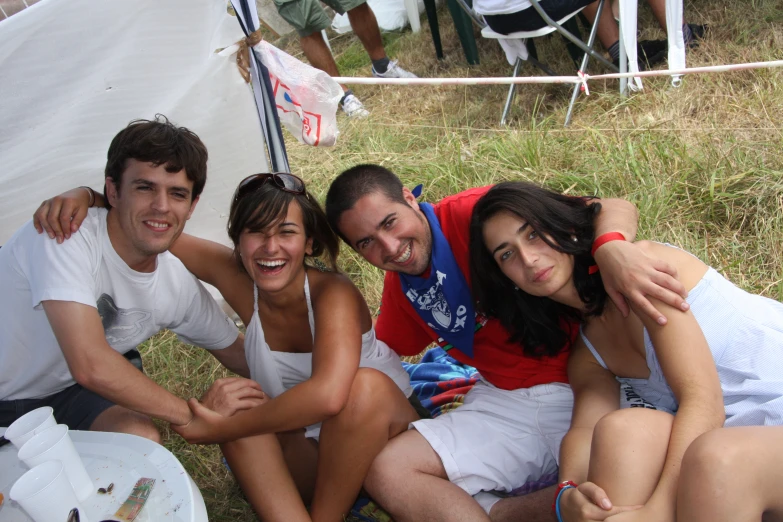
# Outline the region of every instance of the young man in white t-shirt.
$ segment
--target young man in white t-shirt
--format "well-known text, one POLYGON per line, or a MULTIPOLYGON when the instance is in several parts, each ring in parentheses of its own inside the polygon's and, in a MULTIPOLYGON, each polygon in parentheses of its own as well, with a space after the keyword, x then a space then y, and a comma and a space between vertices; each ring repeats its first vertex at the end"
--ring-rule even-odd
MULTIPOLYGON (((133 364, 136 346, 164 328, 172 329, 183 341, 206 348, 229 369, 241 375, 248 375, 241 334, 204 288, 168 250, 192 214, 206 180, 207 150, 199 138, 185 127, 176 127, 160 116, 153 121, 136 120, 118 134, 110 145, 106 170, 106 197, 111 209, 90 209, 79 231, 62 244, 38 233, 29 221, 0 250, 0 426, 7 426, 27 411, 46 405, 53 407, 56 420, 75 429, 132 433, 157 441, 161 439, 151 417, 177 424, 187 424, 193 416, 185 400, 170 393, 146 376, 133 364)), ((227 416, 264 397, 259 386, 248 379, 230 379, 213 386, 201 401, 227 416)))

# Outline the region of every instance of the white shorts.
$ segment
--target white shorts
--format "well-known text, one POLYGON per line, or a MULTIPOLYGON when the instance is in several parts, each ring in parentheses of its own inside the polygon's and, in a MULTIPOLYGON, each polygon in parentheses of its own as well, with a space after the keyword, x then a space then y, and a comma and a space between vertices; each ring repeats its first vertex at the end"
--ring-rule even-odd
POLYGON ((478 493, 495 491, 507 493, 527 483, 557 472, 561 440, 569 429, 573 405, 573 396, 570 386, 560 383, 545 384, 516 390, 502 390, 484 382, 479 382, 468 393, 462 406, 437 418, 415 421, 412 425, 428 442, 441 458, 449 480, 477 499, 487 512, 501 498, 495 495, 478 493))

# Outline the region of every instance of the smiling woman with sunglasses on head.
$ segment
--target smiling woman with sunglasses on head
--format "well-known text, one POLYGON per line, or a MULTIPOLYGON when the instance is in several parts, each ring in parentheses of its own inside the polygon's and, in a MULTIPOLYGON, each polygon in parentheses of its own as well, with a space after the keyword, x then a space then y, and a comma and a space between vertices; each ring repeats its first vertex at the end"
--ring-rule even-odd
MULTIPOLYGON (((742 290, 692 255, 672 246, 649 242, 637 242, 648 255, 673 264, 688 292, 689 312, 666 314, 670 321, 663 327, 636 309, 625 318, 608 298, 592 256, 604 242, 622 237, 594 237, 593 218, 601 206, 587 199, 565 196, 520 181, 498 184, 477 203, 471 219, 471 268, 477 297, 485 311, 498 316, 526 346, 557 347, 557 321, 564 318, 581 322, 580 338, 571 350, 567 373, 575 398, 571 426, 561 445, 560 486, 555 502, 558 519, 568 522, 587 520, 631 521, 740 522, 781 519, 783 504, 777 487, 783 475, 783 304, 742 290), (620 409, 620 382, 628 385, 655 410, 644 407, 620 409)), ((670 311, 667 304, 653 301, 662 312, 670 311)))
MULTIPOLYGON (((407 429, 408 423, 420 418, 406 396, 415 401, 407 374, 390 348, 376 339, 370 314, 362 295, 348 278, 334 270, 339 243, 317 201, 306 190, 302 180, 289 173, 253 174, 240 183, 232 201, 228 229, 235 251, 215 243, 183 234, 170 250, 200 279, 216 286, 247 327, 244 350, 252 378, 260 383, 268 398, 264 403, 226 418, 190 399, 194 417, 189 425, 172 427, 191 443, 218 443, 246 496, 261 519, 280 521, 341 521, 358 494, 370 463, 391 437, 407 429), (315 269, 322 257, 330 271, 315 269)), ((57 205, 68 209, 89 204, 85 190, 62 196, 57 205)), ((37 220, 46 222, 46 211, 38 211, 37 220)))

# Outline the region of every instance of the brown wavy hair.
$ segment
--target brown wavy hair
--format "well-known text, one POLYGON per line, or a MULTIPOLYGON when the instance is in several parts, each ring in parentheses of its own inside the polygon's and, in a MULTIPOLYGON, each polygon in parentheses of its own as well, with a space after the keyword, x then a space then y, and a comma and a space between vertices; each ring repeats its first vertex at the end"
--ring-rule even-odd
POLYGON ((263 230, 284 218, 291 203, 295 200, 301 208, 306 238, 313 238, 313 253, 310 257, 312 265, 320 269, 319 263, 325 264, 329 270, 337 271, 337 259, 339 252, 339 240, 329 225, 325 213, 316 199, 306 191, 302 194, 295 194, 281 190, 268 181, 255 190, 233 201, 231 206, 227 228, 228 234, 235 246, 235 257, 240 266, 244 269, 238 254, 239 239, 242 232, 247 229, 255 231, 263 230))

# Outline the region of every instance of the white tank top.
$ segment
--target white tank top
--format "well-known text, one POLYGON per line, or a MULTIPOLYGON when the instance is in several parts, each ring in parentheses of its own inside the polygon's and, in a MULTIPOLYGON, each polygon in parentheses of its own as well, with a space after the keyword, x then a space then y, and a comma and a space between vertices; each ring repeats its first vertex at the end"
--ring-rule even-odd
MULTIPOLYGON (((310 378, 312 373, 312 353, 298 353, 275 351, 271 349, 266 340, 258 313, 258 290, 254 284, 254 311, 250 322, 247 326, 244 345, 246 358, 250 371, 251 378, 260 384, 267 396, 276 397, 296 385, 310 378)), ((360 367, 373 368, 388 375, 408 398, 413 392, 409 376, 402 367, 399 357, 384 342, 377 339, 373 327, 362 335, 360 367)), ((315 336, 315 326, 308 279, 305 273, 304 291, 306 299, 311 335, 315 336)), ((307 437, 316 437, 321 424, 308 427, 307 437)))
MULTIPOLYGON (((734 285, 710 267, 701 280, 688 294, 687 301, 707 341, 715 362, 722 389, 726 415, 726 426, 783 425, 783 304, 761 296, 748 293, 734 285)), ((644 343, 650 376, 646 379, 616 378, 622 383, 630 385, 637 394, 657 408, 672 413, 679 409, 676 397, 667 383, 648 332, 644 330, 644 343)), ((600 365, 607 368, 599 353, 582 331, 582 338, 600 365)), ((681 349, 688 350, 688 339, 683 339, 681 349)))

